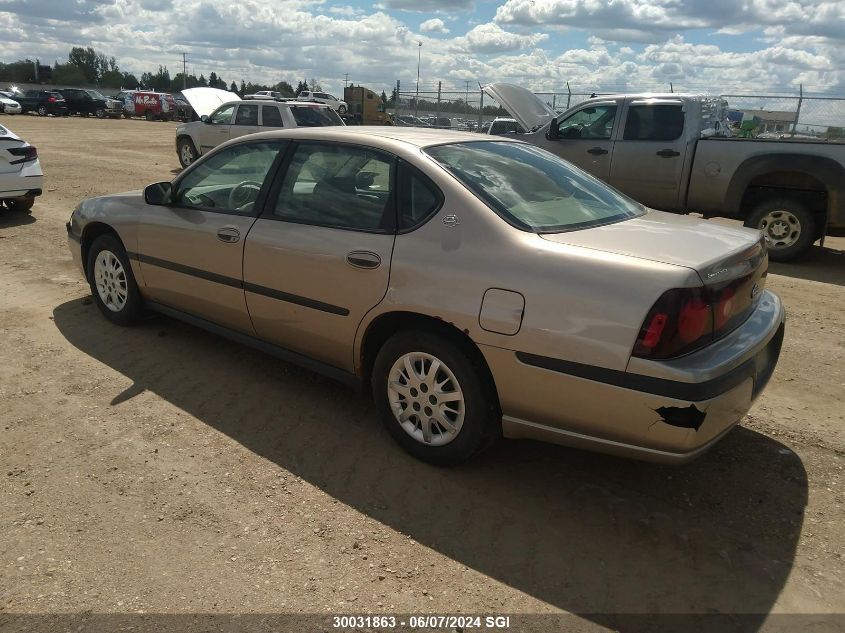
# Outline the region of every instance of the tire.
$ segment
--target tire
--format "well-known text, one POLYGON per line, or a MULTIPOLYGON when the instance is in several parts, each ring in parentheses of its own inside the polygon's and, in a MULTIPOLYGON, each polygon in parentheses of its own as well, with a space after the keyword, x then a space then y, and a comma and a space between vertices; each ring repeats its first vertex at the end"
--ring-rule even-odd
POLYGON ((123 113, 124 118, 129 119, 133 116, 130 113, 126 112, 123 113))
POLYGON ((100 119, 104 119, 106 117, 106 113, 104 109, 100 108, 98 108, 95 112, 95 114, 96 118, 100 119))
POLYGON ((792 198, 771 198, 761 202, 752 209, 743 224, 748 227, 762 230, 767 242, 770 260, 781 262, 789 261, 804 256, 817 237, 816 217, 802 202, 792 198))
POLYGON ((191 139, 189 138, 180 138, 177 144, 177 151, 180 163, 183 168, 186 168, 192 164, 198 157, 197 151, 191 139))
POLYGON ((145 119, 148 121, 153 121, 155 117, 154 118, 154 114, 151 111, 147 110, 144 115, 145 119))
POLYGON ((30 213, 34 205, 34 198, 28 198, 24 199, 7 200, 6 205, 9 211, 24 214, 30 213))
POLYGON ((40 116, 46 116, 48 115, 48 111, 46 107, 42 105, 37 107, 37 114, 40 116))
POLYGON ((86 265, 86 273, 94 300, 103 315, 113 323, 123 326, 132 325, 140 321, 143 313, 143 304, 138 287, 133 275, 127 255, 120 241, 113 234, 105 234, 96 238, 90 248, 86 265), (114 276, 109 276, 109 271, 114 276))
POLYGON ((347 107, 342 105, 338 107, 338 113, 341 115, 345 115, 347 112, 347 107))
POLYGON ((491 445, 501 435, 501 418, 498 412, 496 393, 484 377, 483 370, 474 363, 460 344, 438 334, 417 330, 400 332, 391 337, 380 349, 374 364, 371 381, 375 404, 384 425, 395 441, 414 457, 434 465, 449 466, 464 462, 491 445), (422 421, 427 416, 448 421, 451 429, 439 423, 430 426, 422 421), (408 358, 416 374, 408 381, 409 373, 403 361, 408 358), (441 362, 440 368, 431 376, 432 359, 441 362), (403 424, 399 420, 400 413, 410 414, 403 424), (450 399, 432 407, 441 397, 450 399), (388 385, 401 385, 397 390, 388 385), (424 371, 427 375, 420 381, 424 371))

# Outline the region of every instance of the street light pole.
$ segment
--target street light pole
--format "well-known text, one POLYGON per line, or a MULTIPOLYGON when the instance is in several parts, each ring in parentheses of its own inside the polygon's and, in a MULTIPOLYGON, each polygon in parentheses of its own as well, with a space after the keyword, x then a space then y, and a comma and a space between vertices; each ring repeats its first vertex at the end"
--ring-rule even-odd
POLYGON ((418 41, 418 57, 417 78, 416 85, 415 108, 415 112, 414 116, 416 117, 418 114, 419 87, 420 75, 421 49, 422 45, 422 41, 418 41))

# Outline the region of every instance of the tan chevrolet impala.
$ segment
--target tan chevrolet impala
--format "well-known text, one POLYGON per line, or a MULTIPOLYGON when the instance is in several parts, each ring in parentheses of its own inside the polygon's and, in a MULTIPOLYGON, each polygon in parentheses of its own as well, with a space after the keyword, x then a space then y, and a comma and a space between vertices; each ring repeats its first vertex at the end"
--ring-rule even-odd
POLYGON ((516 140, 430 129, 349 127, 288 130, 241 137, 215 149, 171 181, 148 186, 146 190, 85 200, 73 213, 67 228, 73 255, 89 281, 96 304, 108 319, 123 326, 138 322, 149 310, 175 317, 341 380, 369 386, 386 430, 412 455, 435 464, 465 461, 500 437, 531 438, 654 461, 681 462, 701 454, 737 424, 770 378, 780 352, 785 316, 779 297, 763 289, 769 260, 760 232, 649 210, 548 152, 516 140))

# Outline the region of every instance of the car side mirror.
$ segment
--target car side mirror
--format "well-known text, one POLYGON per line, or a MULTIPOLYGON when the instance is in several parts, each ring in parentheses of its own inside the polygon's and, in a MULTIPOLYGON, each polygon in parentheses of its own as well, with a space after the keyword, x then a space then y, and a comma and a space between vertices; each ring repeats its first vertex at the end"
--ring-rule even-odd
POLYGON ((154 206, 165 206, 173 203, 173 191, 171 182, 166 181, 148 185, 144 190, 144 197, 146 204, 154 206))
POLYGON ((555 140, 559 138, 558 131, 558 124, 557 119, 553 119, 550 123, 546 132, 546 138, 550 140, 555 140))
POLYGON ((207 115, 202 115, 200 119, 203 123, 210 124, 211 124, 211 120, 209 116, 207 115))

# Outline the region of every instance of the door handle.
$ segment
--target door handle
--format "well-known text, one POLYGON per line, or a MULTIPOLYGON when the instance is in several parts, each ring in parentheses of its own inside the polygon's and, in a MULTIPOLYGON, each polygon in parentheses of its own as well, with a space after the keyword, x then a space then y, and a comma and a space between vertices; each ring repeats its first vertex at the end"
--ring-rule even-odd
POLYGON ((655 153, 659 156, 664 157, 676 157, 680 155, 680 152, 674 150, 668 149, 664 149, 655 153))
POLYGON ((599 147, 595 147, 588 150, 587 151, 587 152, 593 155, 599 155, 608 154, 608 150, 599 147))
POLYGON ((240 232, 236 228, 232 227, 223 227, 218 230, 217 234, 217 238, 222 241, 228 243, 234 243, 239 241, 240 237, 240 232))
POLYGON ((381 264, 381 258, 378 254, 368 251, 352 251, 346 255, 347 263, 356 268, 369 269, 373 269, 378 268, 381 264))

